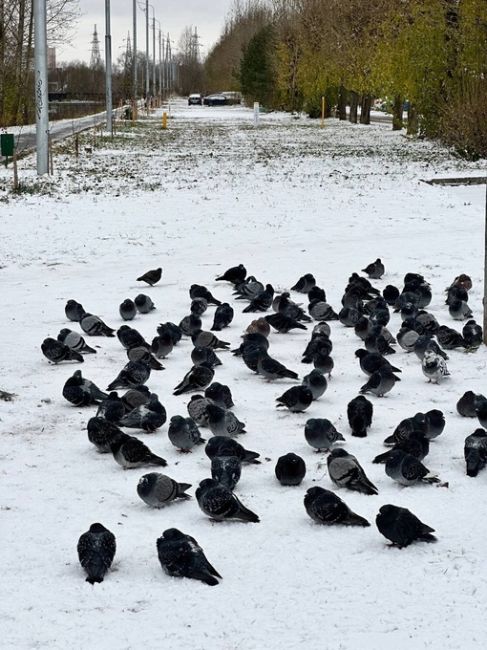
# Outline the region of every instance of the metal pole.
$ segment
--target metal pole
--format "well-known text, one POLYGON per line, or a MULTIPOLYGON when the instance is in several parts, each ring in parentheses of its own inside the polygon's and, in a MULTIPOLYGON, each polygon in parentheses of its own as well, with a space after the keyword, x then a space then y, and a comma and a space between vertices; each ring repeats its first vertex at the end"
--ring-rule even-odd
POLYGON ((106 116, 107 130, 113 138, 113 126, 112 103, 112 71, 111 48, 111 36, 110 13, 110 0, 105 0, 105 63, 106 101, 106 116))
POLYGON ((36 144, 37 166, 37 175, 49 174, 49 128, 48 95, 47 50, 46 7, 46 0, 34 0, 35 40, 35 94, 36 116, 36 144))
POLYGON ((483 341, 487 346, 487 177, 486 179, 486 189, 485 212, 485 233, 484 256, 484 288, 483 311, 483 341))
POLYGON ((146 57, 145 68, 146 72, 145 87, 145 91, 147 107, 148 109, 149 89, 149 83, 150 79, 149 78, 149 0, 146 0, 146 10, 145 8, 146 14, 146 57))
MULTIPOLYGON (((137 0, 133 0, 133 58, 132 67, 133 85, 132 92, 134 104, 137 100, 137 20, 136 16, 137 4, 137 0)), ((135 107, 132 108, 135 110, 135 107)))
POLYGON ((152 95, 156 97, 156 43, 155 18, 154 14, 153 21, 153 27, 152 31, 153 31, 152 37, 153 43, 153 68, 152 73, 153 71, 152 95))
POLYGON ((161 99, 162 95, 162 36, 161 29, 159 26, 158 38, 159 36, 159 59, 158 82, 159 96, 161 99))

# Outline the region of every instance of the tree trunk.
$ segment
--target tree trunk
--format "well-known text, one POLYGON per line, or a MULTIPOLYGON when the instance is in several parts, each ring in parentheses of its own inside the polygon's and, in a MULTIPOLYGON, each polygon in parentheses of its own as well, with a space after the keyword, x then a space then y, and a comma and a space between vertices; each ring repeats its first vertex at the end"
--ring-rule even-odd
POLYGON ((338 114, 339 120, 347 120, 346 107, 346 101, 347 91, 342 84, 339 89, 338 106, 338 114))
POLYGON ((15 99, 13 111, 15 122, 18 123, 21 109, 21 104, 24 93, 23 84, 24 81, 23 76, 24 41, 25 33, 25 0, 18 0, 18 21, 16 33, 15 64, 15 99))
POLYGON ((4 125, 4 105, 5 83, 5 9, 4 0, 0 0, 0 123, 4 125))
POLYGON ((33 62, 33 42, 34 16, 33 3, 31 3, 29 9, 29 14, 28 33, 26 53, 26 62, 24 72, 24 90, 23 113, 23 123, 28 124, 34 120, 33 91, 33 84, 31 84, 32 72, 33 66, 31 66, 31 62, 33 62))
POLYGON ((392 129, 395 131, 403 129, 403 98, 399 95, 394 96, 393 109, 393 114, 392 129))
POLYGON ((369 95, 363 95, 362 97, 361 108, 360 123, 366 125, 370 125, 370 114, 372 102, 372 97, 369 95))
POLYGON ((354 91, 350 91, 350 108, 349 119, 351 123, 357 123, 358 115, 358 107, 359 95, 354 91))
POLYGON ((407 135, 416 136, 418 133, 418 117, 416 107, 411 102, 409 105, 408 112, 407 135))

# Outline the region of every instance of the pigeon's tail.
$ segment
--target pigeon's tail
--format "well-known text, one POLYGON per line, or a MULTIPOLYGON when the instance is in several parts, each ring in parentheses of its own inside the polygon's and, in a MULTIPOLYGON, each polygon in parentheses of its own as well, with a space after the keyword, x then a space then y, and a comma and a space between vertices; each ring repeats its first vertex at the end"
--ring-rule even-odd
POLYGON ((152 370, 162 370, 165 368, 164 367, 155 357, 151 355, 149 364, 152 370))
POLYGON ((111 328, 104 324, 100 327, 100 332, 103 336, 110 337, 114 337, 115 335, 115 330, 111 328))
POLYGON ((397 442, 395 438, 394 434, 392 434, 385 439, 383 444, 386 446, 394 446, 396 443, 397 442))
POLYGON ((313 360, 312 357, 308 356, 303 356, 301 363, 310 364, 311 364, 313 360))
POLYGON ((182 483, 178 483, 177 494, 178 497, 184 499, 189 500, 192 498, 191 495, 187 494, 186 491, 187 490, 193 486, 190 484, 182 483))
POLYGON ((425 475, 427 476, 422 477, 422 481, 429 484, 436 484, 441 482, 438 476, 437 475, 429 474, 425 475))
POLYGON ((437 541, 436 535, 431 534, 435 532, 434 529, 433 529, 425 524, 422 524, 422 528, 418 535, 419 539, 421 540, 429 543, 433 543, 437 541))
POLYGON ((475 449, 471 449, 466 456, 466 472, 468 476, 473 477, 477 476, 482 466, 482 461, 479 452, 475 449))
POLYGON ((362 438, 367 436, 366 428, 366 423, 363 417, 358 415, 353 418, 351 422, 352 436, 362 438))
POLYGON ((82 363, 85 361, 84 360, 83 356, 79 353, 73 350, 70 350, 69 355, 67 358, 70 360, 77 361, 82 363))
POLYGON ((363 477, 357 487, 360 492, 364 494, 371 495, 377 495, 378 491, 377 487, 369 480, 365 477, 363 477))
POLYGON ((326 319, 328 321, 335 320, 339 320, 339 316, 332 310, 331 309, 330 314, 326 319))
MULTIPOLYGON (((220 331, 223 329, 223 325, 220 323, 214 323, 210 329, 212 331, 220 331)), ((234 352, 233 349, 232 352, 234 352)))
POLYGON ((149 457, 149 462, 152 464, 162 466, 167 466, 167 461, 164 459, 152 453, 151 453, 149 457))
POLYGON ((216 346, 216 348, 221 349, 225 349, 223 350, 229 349, 230 345, 230 343, 229 342, 223 341, 220 340, 216 346))
POLYGON ((252 523, 260 523, 260 518, 256 514, 247 508, 241 503, 239 502, 238 514, 236 515, 243 520, 252 523))
POLYGON ((93 348, 92 348, 86 344, 85 344, 82 349, 81 352, 85 354, 95 354, 98 352, 93 348))
POLYGON ((98 389, 92 391, 92 398, 98 402, 100 402, 108 398, 109 396, 108 394, 98 389))
POLYGON ((116 379, 108 385, 107 389, 108 391, 112 391, 116 389, 117 388, 124 388, 124 385, 118 378, 116 379))
POLYGON ((196 444, 200 445, 206 443, 206 439, 200 437, 196 442, 196 444))
POLYGON ((219 584, 219 581, 212 575, 208 572, 202 570, 202 571, 193 574, 193 578, 197 579, 210 586, 215 586, 219 584))
POLYGON ((372 462, 375 464, 382 464, 386 463, 389 458, 390 454, 390 452, 388 451, 375 457, 372 462))
POLYGON ((253 464, 260 464, 260 461, 257 459, 260 457, 259 453, 253 451, 245 450, 245 454, 243 460, 245 462, 253 464))
POLYGON ((104 578, 104 576, 95 575, 91 575, 86 578, 86 582, 88 582, 91 584, 99 583, 103 582, 104 578))
MULTIPOLYGON (((402 373, 402 370, 395 367, 391 365, 390 364, 390 368, 391 372, 396 373, 402 373)), ((395 378, 398 380, 399 382, 399 378, 395 378)))
POLYGON ((235 356, 241 356, 242 354, 241 348, 239 346, 238 348, 229 351, 235 356))
POLYGON ((194 389, 192 387, 190 384, 186 384, 183 382, 176 386, 173 392, 173 395, 177 396, 178 395, 184 394, 186 392, 192 392, 190 391, 194 389))
POLYGON ((370 527, 370 523, 363 517, 351 511, 350 511, 346 518, 342 523, 346 525, 366 527, 370 527))
POLYGON ((296 329, 307 330, 308 328, 302 323, 298 321, 297 320, 293 327, 296 329))
POLYGON ((284 369, 281 374, 281 377, 284 377, 294 379, 298 379, 298 374, 295 372, 288 369, 284 369))

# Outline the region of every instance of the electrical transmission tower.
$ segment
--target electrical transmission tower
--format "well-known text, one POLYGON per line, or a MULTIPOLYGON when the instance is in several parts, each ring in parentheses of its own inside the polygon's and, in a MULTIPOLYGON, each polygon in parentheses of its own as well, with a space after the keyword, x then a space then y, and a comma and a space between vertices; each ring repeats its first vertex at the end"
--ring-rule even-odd
POLYGON ((93 36, 91 44, 92 48, 91 52, 90 67, 92 69, 98 69, 103 67, 102 62, 100 50, 100 45, 97 31, 97 27, 95 23, 94 28, 93 36))

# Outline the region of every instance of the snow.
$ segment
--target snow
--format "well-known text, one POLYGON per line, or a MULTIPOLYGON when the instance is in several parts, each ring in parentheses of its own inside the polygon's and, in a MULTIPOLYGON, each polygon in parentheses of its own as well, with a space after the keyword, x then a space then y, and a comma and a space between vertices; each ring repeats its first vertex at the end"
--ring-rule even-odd
MULTIPOLYGON (((3 343, 1 388, 19 395, 13 403, 0 402, 2 500, 0 506, 2 648, 92 648, 259 649, 386 648, 471 649, 485 647, 484 605, 487 595, 484 576, 487 527, 487 473, 473 479, 465 476, 463 441, 479 424, 456 415, 455 403, 466 389, 485 393, 486 349, 468 355, 452 350, 448 364, 452 377, 438 386, 427 384, 416 357, 399 349, 391 361, 403 369, 402 380, 385 399, 374 398, 374 420, 367 439, 351 438, 345 408, 365 381, 353 354, 361 342, 338 322, 331 323, 335 369, 326 394, 303 414, 279 413, 273 402, 293 381, 265 382, 227 352, 214 378, 231 386, 237 415, 248 427, 240 442, 262 454, 261 466, 245 466, 235 492, 261 519, 261 524, 210 523, 192 499, 158 511, 148 508, 136 495, 137 480, 150 469, 123 471, 109 455, 98 454, 86 438, 86 423, 95 410, 74 408, 61 398, 62 385, 79 365, 50 366, 40 352, 40 341, 67 326, 63 305, 73 297, 114 327, 122 325, 117 306, 126 298, 148 292, 158 310, 130 323, 151 339, 159 322, 178 321, 189 312, 189 285, 204 284, 220 299, 232 301, 231 286, 214 280, 217 274, 242 261, 250 273, 284 291, 304 273, 313 272, 336 309, 349 275, 381 256, 387 273, 375 286, 400 285, 406 271, 422 272, 434 288, 430 310, 440 322, 456 328, 444 304, 444 288, 462 271, 474 279, 469 302, 478 321, 482 320, 482 283, 484 186, 444 188, 421 182, 436 175, 482 174, 484 163, 464 163, 435 143, 409 141, 385 125, 355 126, 328 119, 323 130, 318 122, 277 113, 262 115, 259 128, 252 127, 253 112, 244 108, 188 107, 182 102, 174 104, 168 132, 159 131, 160 112, 111 144, 105 141, 76 160, 68 145, 57 149, 54 177, 36 185, 34 158, 19 162, 19 175, 27 191, 16 197, 9 190, 10 172, 3 170, 0 177, 1 221, 0 266, 3 306, 0 334, 3 343), (374 497, 338 490, 347 505, 373 523, 370 529, 322 528, 309 519, 302 504, 306 489, 316 484, 332 490, 324 454, 317 454, 304 442, 304 422, 311 417, 328 417, 346 437, 345 448, 356 455, 380 493, 374 497), (384 449, 382 441, 402 418, 433 408, 442 408, 448 421, 444 434, 434 442, 424 464, 450 484, 449 488, 397 486, 370 460, 384 449), (194 536, 224 580, 216 587, 167 577, 158 563, 155 541, 170 526, 194 536), (403 550, 388 548, 373 522, 380 506, 389 503, 407 507, 437 531, 437 544, 417 544, 403 550), (86 583, 76 555, 77 539, 97 520, 117 535, 115 564, 100 586, 86 583), (277 457, 292 450, 306 460, 308 472, 300 488, 282 488, 273 476, 277 457), (134 278, 160 264, 165 272, 154 288, 141 287, 134 278)), ((156 434, 139 436, 169 463, 163 473, 196 486, 211 473, 203 448, 182 456, 169 443, 166 424, 156 434)), ((189 397, 172 397, 172 390, 189 368, 191 344, 186 338, 164 362, 165 371, 152 373, 148 383, 171 415, 185 415, 189 397)), ((104 389, 127 360, 117 339, 86 339, 100 348, 79 368, 104 389)), ((270 353, 302 376, 310 370, 299 362, 310 332, 271 333, 270 353)), ((237 304, 235 321, 219 336, 235 345, 253 315, 240 313, 246 302, 237 304)), ((212 325, 213 307, 202 317, 206 330, 212 325)), ((401 317, 393 314, 389 329, 397 333, 401 317)))

